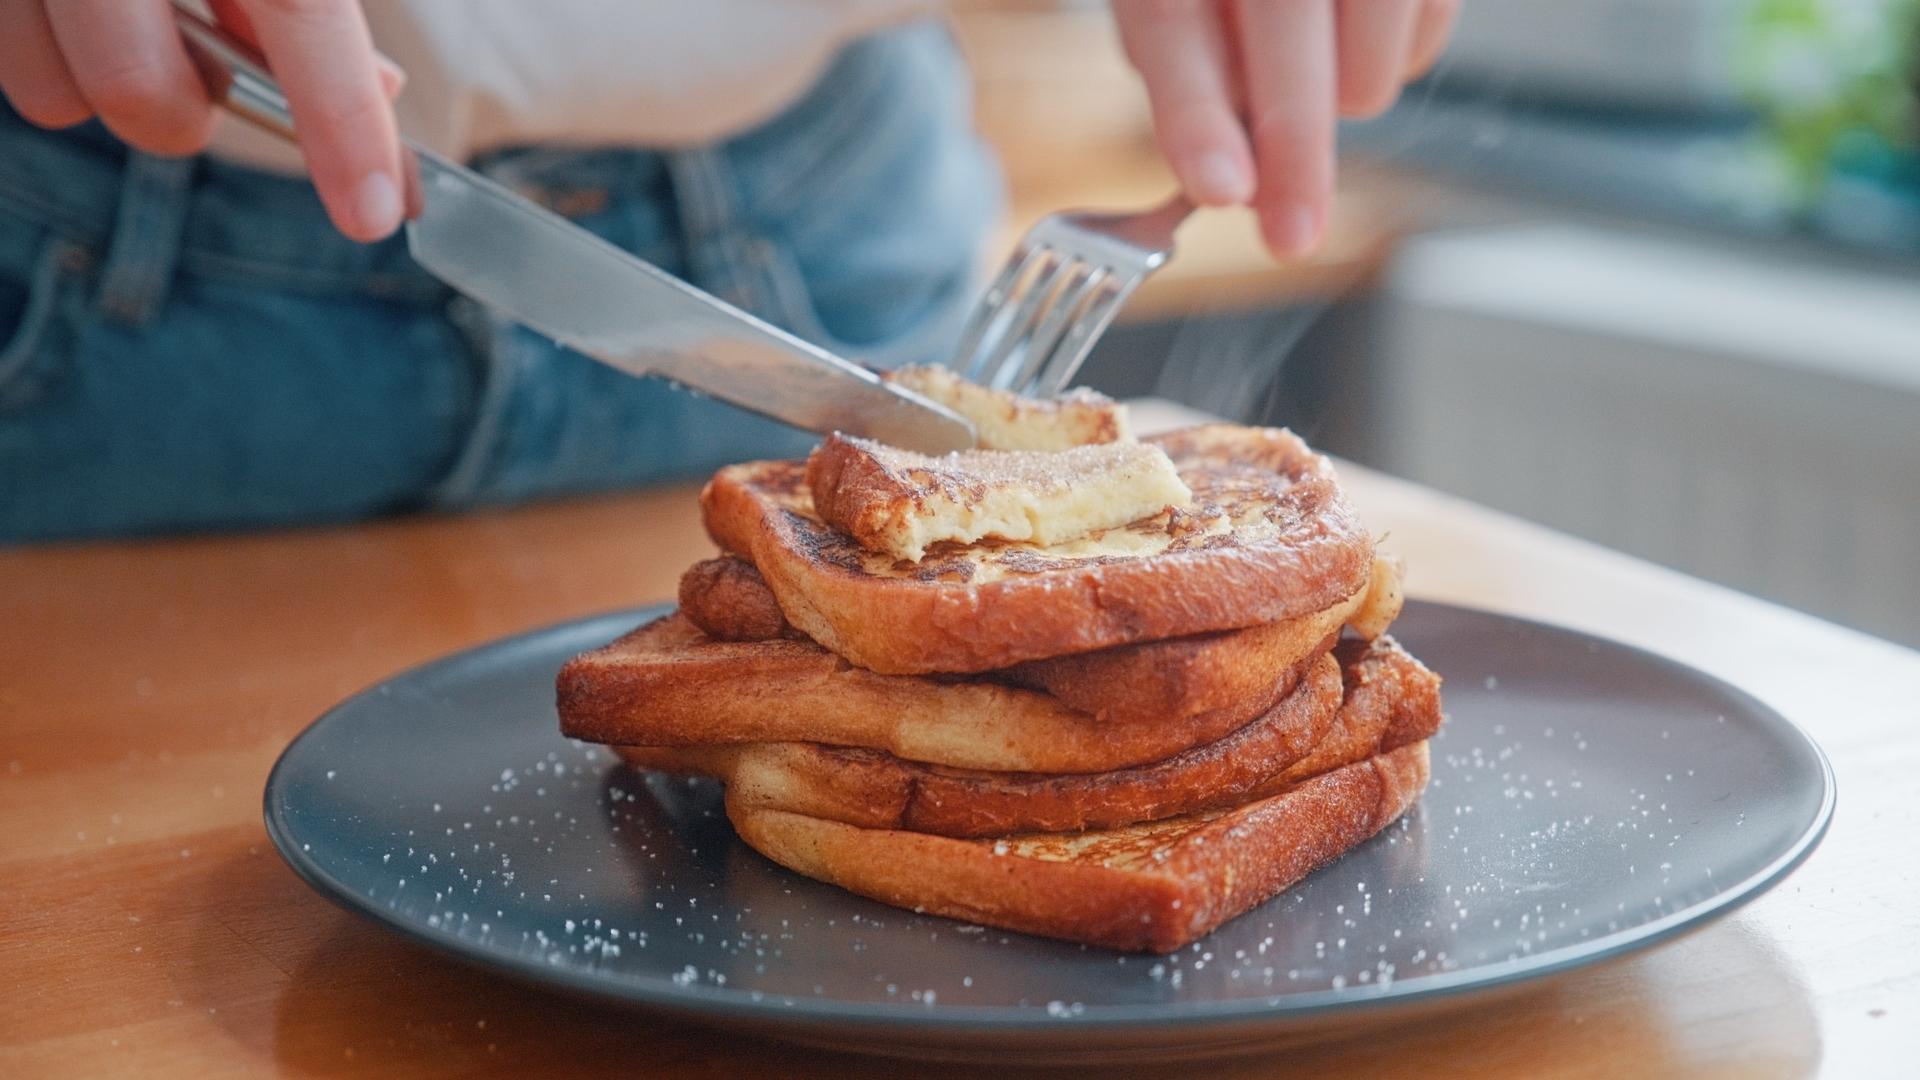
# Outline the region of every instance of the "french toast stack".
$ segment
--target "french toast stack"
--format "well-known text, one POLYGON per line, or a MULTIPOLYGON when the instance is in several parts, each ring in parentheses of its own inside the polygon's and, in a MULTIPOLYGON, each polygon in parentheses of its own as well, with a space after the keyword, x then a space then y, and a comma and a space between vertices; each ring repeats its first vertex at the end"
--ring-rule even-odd
POLYGON ((1134 441, 1120 406, 1085 391, 1039 403, 964 384, 938 369, 912 369, 894 378, 973 419, 989 449, 933 459, 834 435, 806 462, 755 462, 722 469, 701 494, 705 526, 724 554, 690 568, 680 583, 680 610, 567 663, 557 682, 563 732, 614 746, 635 767, 722 779, 731 823, 750 846, 791 869, 903 908, 1119 949, 1164 952, 1184 946, 1378 832, 1408 810, 1428 781, 1427 743, 1442 721, 1438 678, 1383 633, 1400 609, 1400 572, 1353 517, 1327 462, 1286 431, 1216 424, 1134 441))

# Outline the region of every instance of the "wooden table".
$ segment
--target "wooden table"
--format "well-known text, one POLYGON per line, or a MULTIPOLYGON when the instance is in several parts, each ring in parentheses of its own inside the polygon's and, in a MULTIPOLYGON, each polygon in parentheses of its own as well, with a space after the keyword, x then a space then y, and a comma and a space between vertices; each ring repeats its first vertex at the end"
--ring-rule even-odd
MULTIPOLYGON (((688 488, 501 512, 269 535, 0 551, 0 1076, 555 1075, 896 1077, 902 1066, 718 1037, 562 999, 472 971, 343 913, 302 886, 268 846, 259 801, 268 766, 294 733, 334 700, 413 663, 527 627, 671 595, 679 570, 707 550, 688 488)), ((1412 564, 1414 593, 1542 617, 1651 647, 1742 685, 1803 723, 1831 754, 1840 779, 1840 810, 1826 844, 1788 882, 1734 916, 1680 942, 1507 1002, 1349 1043, 1211 1069, 1213 1075, 1588 1076, 1891 1074, 1914 1065, 1920 1033, 1920 915, 1915 776, 1920 774, 1920 656, 1351 466, 1347 479, 1370 520, 1412 564)))

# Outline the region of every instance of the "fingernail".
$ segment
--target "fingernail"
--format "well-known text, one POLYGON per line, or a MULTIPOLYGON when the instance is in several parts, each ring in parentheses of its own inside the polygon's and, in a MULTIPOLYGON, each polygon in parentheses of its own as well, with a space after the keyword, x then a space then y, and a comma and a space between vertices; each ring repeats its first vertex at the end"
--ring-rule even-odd
POLYGON ((383 171, 371 173, 363 178, 357 189, 355 207, 358 222, 365 233, 385 237, 399 226, 403 209, 399 190, 392 177, 383 171))
POLYGON ((1298 205, 1285 209, 1269 223, 1269 241, 1279 254, 1297 256, 1308 254, 1318 242, 1320 233, 1319 215, 1311 208, 1305 205, 1298 205))
POLYGON ((1193 180, 1197 190, 1192 194, 1196 201, 1209 204, 1241 204, 1251 198, 1251 179, 1244 168, 1232 155, 1214 150, 1197 159, 1193 167, 1193 180))

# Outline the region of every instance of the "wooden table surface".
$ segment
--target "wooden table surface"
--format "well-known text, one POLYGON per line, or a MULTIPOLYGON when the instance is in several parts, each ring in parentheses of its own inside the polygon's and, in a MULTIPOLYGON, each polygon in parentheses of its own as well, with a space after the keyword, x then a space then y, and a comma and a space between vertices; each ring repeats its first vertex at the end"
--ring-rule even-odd
MULTIPOLYGON (((306 889, 272 851, 261 828, 260 795, 269 765, 292 736, 332 702, 400 668, 513 631, 670 595, 680 569, 707 550, 689 488, 499 512, 283 534, 0 551, 0 1076, 511 1075, 777 1076, 827 1072, 846 1079, 903 1075, 902 1066, 722 1037, 558 998, 470 970, 342 912, 306 889)), ((1410 560, 1414 593, 1546 618, 1654 648, 1742 685, 1804 724, 1831 754, 1841 784, 1838 817, 1824 846, 1785 884, 1728 919, 1679 942, 1503 1003, 1342 1044, 1209 1069, 1214 1075, 1599 1076, 1898 1074, 1920 1058, 1920 916, 1914 776, 1920 775, 1920 655, 1351 467, 1346 476, 1371 524, 1410 560)))

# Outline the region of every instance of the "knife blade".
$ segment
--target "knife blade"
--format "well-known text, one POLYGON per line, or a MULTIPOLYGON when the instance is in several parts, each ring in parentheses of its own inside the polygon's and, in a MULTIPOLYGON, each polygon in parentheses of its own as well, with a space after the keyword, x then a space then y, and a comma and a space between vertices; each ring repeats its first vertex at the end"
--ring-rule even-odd
POLYGON ((583 354, 633 375, 654 374, 812 432, 842 431, 929 453, 971 448, 976 436, 969 421, 691 286, 566 220, 458 165, 423 150, 419 155, 425 209, 405 227, 414 259, 452 287, 583 354))
MULTIPOLYGON (((659 375, 682 385, 806 430, 845 432, 932 454, 974 447, 974 426, 962 417, 667 274, 555 213, 405 138, 410 193, 423 198, 420 214, 405 227, 410 250, 418 263, 454 288, 581 353, 633 376, 659 375)), ((283 94, 253 49, 176 2, 175 21, 213 99, 229 111, 291 142, 296 136, 283 94)))

